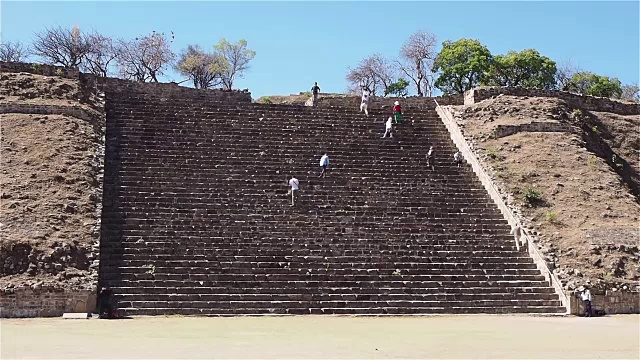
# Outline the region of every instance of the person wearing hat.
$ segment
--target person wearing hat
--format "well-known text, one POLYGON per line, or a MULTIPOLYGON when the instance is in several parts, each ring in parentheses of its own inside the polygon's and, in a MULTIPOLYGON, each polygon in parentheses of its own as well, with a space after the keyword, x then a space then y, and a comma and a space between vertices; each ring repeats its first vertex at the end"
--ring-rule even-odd
POLYGON ((402 114, 401 107, 399 101, 395 101, 393 109, 393 114, 395 121, 396 124, 400 124, 402 121, 402 114))
POLYGON ((590 291, 587 285, 586 285, 578 287, 578 291, 580 292, 580 298, 582 299, 584 306, 584 316, 587 317, 591 317, 592 315, 592 296, 590 291))

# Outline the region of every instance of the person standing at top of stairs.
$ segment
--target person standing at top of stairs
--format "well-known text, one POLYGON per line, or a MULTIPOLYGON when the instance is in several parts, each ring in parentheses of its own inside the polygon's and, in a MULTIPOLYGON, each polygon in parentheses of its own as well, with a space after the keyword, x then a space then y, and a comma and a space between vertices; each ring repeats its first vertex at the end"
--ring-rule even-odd
POLYGON ((393 109, 393 114, 395 121, 396 124, 400 124, 402 121, 402 112, 401 107, 399 101, 395 101, 393 109))
POLYGON ((315 82, 313 87, 311 89, 313 100, 313 105, 314 107, 317 106, 318 94, 319 96, 320 89, 317 82, 315 82))
POLYGON ((325 152, 324 154, 320 160, 321 173, 320 173, 319 177, 326 177, 326 171, 329 165, 329 158, 327 154, 325 152))
POLYGON ((360 108, 360 112, 362 112, 364 110, 366 116, 368 116, 368 111, 369 95, 369 91, 363 88, 362 98, 360 108))

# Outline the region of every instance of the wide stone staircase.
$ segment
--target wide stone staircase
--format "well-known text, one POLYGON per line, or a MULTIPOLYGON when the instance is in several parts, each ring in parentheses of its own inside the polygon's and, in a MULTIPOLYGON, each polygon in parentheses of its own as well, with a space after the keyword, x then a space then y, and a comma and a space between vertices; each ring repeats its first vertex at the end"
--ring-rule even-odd
POLYGON ((566 310, 526 252, 517 252, 508 225, 469 167, 456 168, 451 159, 456 149, 434 109, 407 111, 394 139, 381 139, 387 114, 375 109, 368 118, 353 109, 203 102, 197 99, 160 99, 143 93, 107 94, 107 138, 102 229, 100 283, 117 293, 120 310, 129 315, 348 314, 520 313, 561 313, 566 310), (287 181, 292 175, 300 179, 301 197, 298 205, 291 207, 287 181), (326 150, 332 163, 326 178, 318 178, 320 157, 326 150), (437 160, 435 171, 427 168, 425 156, 429 146, 434 146, 437 160))

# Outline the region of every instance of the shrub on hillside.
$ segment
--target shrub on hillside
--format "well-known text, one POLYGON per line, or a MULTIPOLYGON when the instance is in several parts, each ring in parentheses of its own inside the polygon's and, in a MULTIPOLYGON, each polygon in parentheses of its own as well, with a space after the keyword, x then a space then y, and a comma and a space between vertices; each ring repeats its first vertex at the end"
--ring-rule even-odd
POLYGON ((538 190, 528 187, 525 191, 523 196, 525 204, 529 206, 534 206, 542 202, 542 195, 538 190))

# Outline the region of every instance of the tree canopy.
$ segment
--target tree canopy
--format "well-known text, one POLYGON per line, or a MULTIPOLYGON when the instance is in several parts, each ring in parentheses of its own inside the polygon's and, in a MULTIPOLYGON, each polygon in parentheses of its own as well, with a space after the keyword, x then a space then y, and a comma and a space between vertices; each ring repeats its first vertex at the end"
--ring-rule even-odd
POLYGON ((244 72, 249 69, 249 62, 255 57, 256 52, 247 48, 247 41, 243 39, 234 44, 222 38, 217 45, 214 46, 215 53, 225 61, 225 66, 222 72, 221 77, 222 83, 225 89, 231 90, 236 79, 242 77, 244 72))
POLYGON ((498 86, 550 89, 555 88, 557 70, 555 62, 547 57, 540 55, 538 51, 533 49, 527 49, 520 52, 510 51, 504 55, 498 55, 494 56, 489 69, 486 75, 484 84, 498 86))
POLYGON ((225 59, 218 54, 212 53, 207 53, 201 49, 199 45, 189 45, 182 52, 179 57, 176 68, 181 74, 188 77, 193 83, 194 87, 202 89, 213 88, 222 84, 222 75, 226 70, 228 65, 225 59))
POLYGON ((437 55, 435 59, 432 71, 440 73, 434 85, 446 95, 461 93, 478 86, 484 78, 491 65, 492 56, 489 50, 477 40, 469 39, 461 39, 454 42, 448 41, 443 42, 442 49, 437 55))
POLYGON ((360 88, 364 88, 374 95, 380 95, 385 93, 394 80, 395 74, 394 70, 389 61, 384 58, 380 55, 374 54, 360 61, 357 67, 353 69, 349 68, 346 78, 351 92, 358 93, 360 88))
POLYGON ((585 95, 589 95, 603 97, 622 97, 622 85, 619 79, 599 75, 591 72, 578 72, 572 76, 567 85, 565 90, 585 95))
POLYGON ((47 28, 43 31, 35 34, 35 38, 32 45, 33 54, 39 56, 52 65, 58 65, 69 68, 78 68, 82 63, 86 55, 91 51, 91 45, 87 36, 77 26, 70 29, 61 27, 47 28))
POLYGON ((153 31, 151 34, 130 40, 120 40, 117 46, 117 59, 120 75, 127 79, 131 79, 143 82, 148 81, 158 82, 158 76, 162 75, 166 69, 173 61, 175 56, 170 47, 171 40, 164 34, 153 31))
POLYGON ((432 33, 425 30, 421 30, 412 34, 403 45, 400 51, 400 60, 397 62, 399 70, 412 82, 416 89, 418 96, 431 96, 433 84, 431 80, 432 78, 431 69, 436 53, 435 48, 437 44, 437 37, 432 33))
POLYGON ((4 41, 0 45, 0 61, 11 62, 20 62, 25 61, 28 56, 30 52, 28 48, 24 46, 19 42, 4 41))

